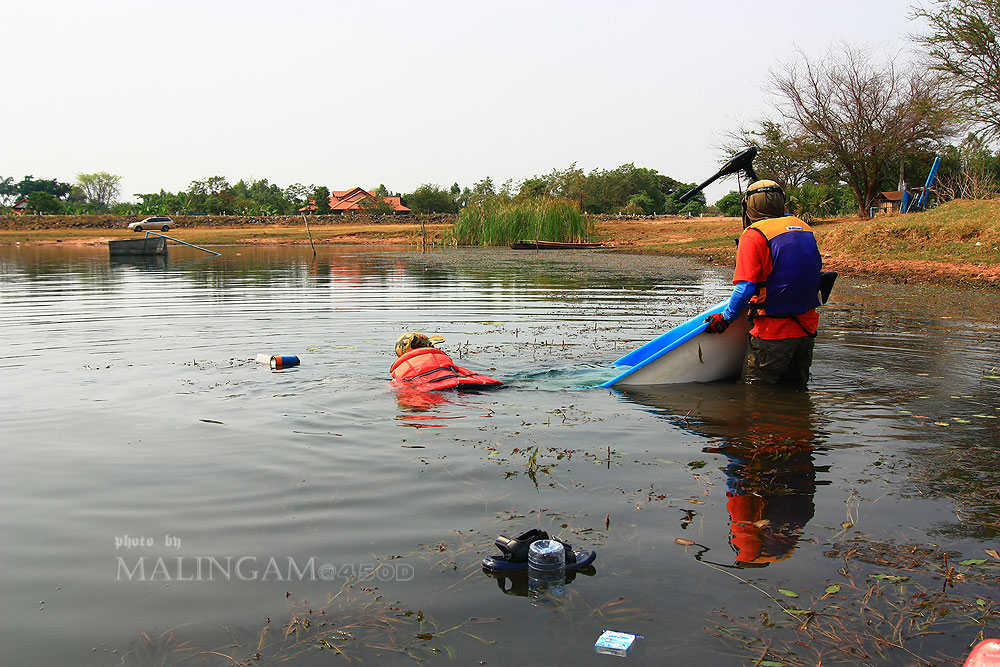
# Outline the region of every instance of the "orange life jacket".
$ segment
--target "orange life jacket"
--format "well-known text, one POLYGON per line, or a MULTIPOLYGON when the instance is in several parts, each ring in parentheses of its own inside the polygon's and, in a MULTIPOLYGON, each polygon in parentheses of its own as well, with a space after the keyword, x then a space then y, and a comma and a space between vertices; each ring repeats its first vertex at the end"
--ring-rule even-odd
POLYGON ((434 347, 423 347, 409 351, 397 359, 390 368, 390 373, 394 379, 389 384, 394 387, 409 388, 425 391, 454 388, 483 388, 503 385, 500 381, 456 365, 446 353, 434 347))

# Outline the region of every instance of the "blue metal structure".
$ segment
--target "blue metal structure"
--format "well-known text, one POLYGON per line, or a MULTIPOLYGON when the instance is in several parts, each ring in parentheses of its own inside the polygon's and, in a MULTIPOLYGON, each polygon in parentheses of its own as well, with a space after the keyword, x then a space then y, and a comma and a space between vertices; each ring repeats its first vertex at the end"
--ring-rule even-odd
POLYGON ((145 235, 149 238, 150 234, 174 241, 177 243, 191 247, 211 254, 217 256, 221 256, 221 253, 213 251, 207 249, 175 238, 161 233, 146 231, 145 235))
POLYGON ((918 210, 924 210, 929 201, 929 191, 934 182, 941 161, 941 157, 935 157, 931 169, 929 173, 922 192, 917 203, 918 210))

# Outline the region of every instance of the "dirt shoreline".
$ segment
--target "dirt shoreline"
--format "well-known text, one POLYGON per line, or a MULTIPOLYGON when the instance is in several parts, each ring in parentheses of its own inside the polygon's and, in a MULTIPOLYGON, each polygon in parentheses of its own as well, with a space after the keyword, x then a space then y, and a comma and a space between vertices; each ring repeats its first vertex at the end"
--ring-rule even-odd
MULTIPOLYGON (((732 266, 735 260, 735 239, 742 229, 737 218, 684 218, 680 217, 622 218, 607 216, 594 219, 597 240, 604 242, 608 252, 620 252, 691 257, 712 265, 732 266)), ((837 271, 844 275, 865 276, 891 282, 957 283, 988 288, 1000 288, 1000 263, 976 263, 919 259, 860 258, 824 245, 824 236, 840 225, 859 222, 846 220, 826 222, 815 227, 821 250, 824 254, 824 268, 837 271)), ((177 228, 167 234, 198 245, 237 246, 275 245, 309 245, 309 237, 300 217, 273 222, 263 219, 230 219, 179 218, 177 228)), ((45 220, 46 217, 0 221, 0 245, 51 246, 82 246, 103 245, 112 240, 134 238, 138 235, 125 228, 128 221, 103 218, 96 220, 45 220)), ((403 246, 419 248, 423 237, 420 220, 347 218, 309 221, 314 244, 322 246, 339 245, 403 246)), ((428 245, 440 247, 451 225, 450 216, 428 216, 423 221, 428 245)))

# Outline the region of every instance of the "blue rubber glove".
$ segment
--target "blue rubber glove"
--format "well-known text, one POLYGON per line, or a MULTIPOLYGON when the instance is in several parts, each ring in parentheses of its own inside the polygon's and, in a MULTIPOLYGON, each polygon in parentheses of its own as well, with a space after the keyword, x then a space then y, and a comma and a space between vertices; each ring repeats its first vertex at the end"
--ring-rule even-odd
POLYGON ((709 333, 721 334, 727 329, 730 323, 724 316, 722 313, 716 313, 709 316, 704 320, 708 325, 705 331, 709 333))

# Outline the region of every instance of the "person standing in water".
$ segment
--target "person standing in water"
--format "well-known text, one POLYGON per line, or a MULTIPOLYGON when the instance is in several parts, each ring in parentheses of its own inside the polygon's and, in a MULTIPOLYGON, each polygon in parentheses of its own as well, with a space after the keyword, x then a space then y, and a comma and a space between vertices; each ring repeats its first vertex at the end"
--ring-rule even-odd
POLYGON ((760 180, 750 185, 742 202, 744 230, 738 241, 737 259, 733 282, 735 286, 729 303, 722 313, 713 314, 706 319, 709 333, 721 333, 747 307, 752 324, 747 353, 741 377, 745 383, 788 384, 804 386, 808 381, 819 317, 816 309, 820 304, 821 258, 813 232, 803 220, 785 213, 785 195, 777 182, 760 180))

